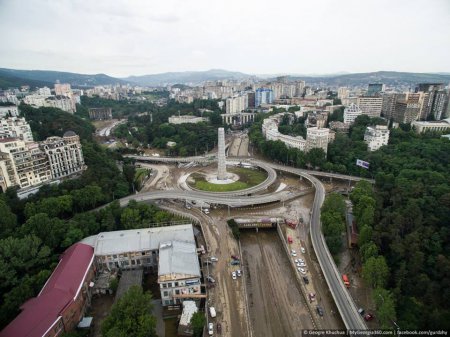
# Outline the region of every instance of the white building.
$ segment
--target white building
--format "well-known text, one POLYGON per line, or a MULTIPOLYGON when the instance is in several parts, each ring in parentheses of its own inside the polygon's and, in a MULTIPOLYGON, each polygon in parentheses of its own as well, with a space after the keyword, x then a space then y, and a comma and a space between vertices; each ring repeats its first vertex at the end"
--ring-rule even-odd
POLYGON ((202 122, 208 122, 209 120, 209 118, 205 117, 200 117, 189 115, 184 115, 178 116, 174 115, 168 118, 168 122, 171 124, 181 124, 192 123, 194 124, 202 122))
POLYGON ((338 90, 338 98, 341 99, 341 100, 349 97, 349 89, 346 87, 339 87, 338 90))
POLYGON ((26 121, 25 118, 13 117, 3 118, 0 121, 0 139, 5 138, 18 138, 26 142, 32 142, 33 138, 30 126, 26 121))
POLYGON ((306 148, 306 152, 314 148, 322 148, 326 155, 327 151, 328 144, 330 141, 330 130, 327 128, 310 127, 312 128, 307 128, 306 148))
POLYGON ((18 107, 15 105, 12 105, 8 106, 0 106, 0 118, 9 117, 17 117, 19 114, 18 107))
POLYGON ((388 144, 389 136, 389 131, 387 126, 383 125, 376 125, 375 127, 371 126, 367 126, 364 136, 364 140, 368 145, 369 152, 370 151, 375 151, 379 149, 380 147, 388 144))
POLYGON ((450 118, 439 121, 413 121, 411 125, 415 129, 416 133, 421 133, 429 131, 440 132, 447 132, 450 128, 450 118))
POLYGON ((225 103, 226 107, 226 114, 234 114, 239 113, 247 109, 248 107, 248 96, 247 94, 243 94, 241 95, 227 98, 225 103))
POLYGON ((47 87, 42 87, 44 88, 38 88, 36 92, 38 95, 43 96, 47 96, 45 97, 51 96, 51 89, 47 87))
POLYGON ((349 124, 350 124, 354 123, 355 119, 362 114, 362 110, 357 105, 352 103, 352 104, 344 109, 344 123, 349 124))
POLYGON ((278 124, 281 119, 284 115, 283 113, 272 116, 269 118, 264 119, 262 127, 262 132, 266 139, 266 140, 281 141, 288 147, 298 149, 305 152, 306 145, 306 141, 303 137, 299 136, 298 137, 281 134, 278 130, 278 124))
POLYGON ((73 131, 68 131, 61 137, 50 137, 40 143, 40 147, 46 154, 49 160, 52 177, 54 179, 60 179, 81 172, 87 168, 84 162, 84 159, 79 138, 73 131))
POLYGON ((362 113, 369 116, 370 117, 380 117, 382 109, 383 103, 383 98, 381 97, 375 97, 361 96, 363 97, 358 97, 357 102, 357 104, 362 111, 362 113))

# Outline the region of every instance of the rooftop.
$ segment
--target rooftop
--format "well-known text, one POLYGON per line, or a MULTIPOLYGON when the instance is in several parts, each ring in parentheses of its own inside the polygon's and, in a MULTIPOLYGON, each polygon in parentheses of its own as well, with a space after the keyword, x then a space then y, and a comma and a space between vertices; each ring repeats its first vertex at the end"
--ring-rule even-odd
POLYGON ((93 259, 93 248, 87 245, 78 243, 68 248, 62 255, 59 263, 38 296, 27 301, 21 307, 22 311, 7 327, 0 332, 0 337, 42 337, 46 332, 57 320, 61 313, 76 297, 81 288, 83 282, 87 271, 91 266, 93 259))
POLYGON ((159 249, 159 254, 158 277, 165 275, 170 275, 175 276, 176 274, 194 277, 201 277, 198 258, 195 243, 191 242, 174 241, 161 242, 159 249))
POLYGON ((95 251, 95 255, 105 255, 118 254, 126 252, 153 250, 157 250, 161 242, 173 240, 195 243, 192 224, 182 225, 141 229, 106 232, 99 233, 95 240, 90 239, 85 243, 93 245, 95 251))

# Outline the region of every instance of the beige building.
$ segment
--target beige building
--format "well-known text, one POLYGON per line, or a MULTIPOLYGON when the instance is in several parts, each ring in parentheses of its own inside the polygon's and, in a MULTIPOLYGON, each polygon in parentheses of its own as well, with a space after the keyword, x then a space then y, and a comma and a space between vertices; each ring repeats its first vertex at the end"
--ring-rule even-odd
POLYGON ((69 96, 72 94, 71 85, 67 83, 55 83, 54 85, 55 95, 68 96, 69 96))
POLYGON ((413 121, 411 126, 415 128, 416 133, 421 133, 429 131, 440 132, 448 132, 450 129, 450 118, 439 121, 413 121))
POLYGON ((226 107, 226 114, 236 114, 241 112, 247 109, 248 107, 248 97, 249 96, 246 94, 241 95, 227 98, 225 103, 226 107))
POLYGON ((421 114, 422 114, 425 107, 426 102, 428 99, 428 93, 419 92, 417 93, 406 93, 401 99, 397 99, 395 106, 394 112, 392 117, 394 122, 401 123, 410 123, 420 118, 421 114))
MULTIPOLYGON (((314 148, 322 148, 326 155, 327 151, 328 144, 331 140, 330 135, 330 129, 326 128, 310 127, 312 128, 307 128, 306 147, 306 151, 308 151, 314 148)), ((334 132, 333 135, 334 137, 334 132)))
POLYGON ((381 97, 374 97, 362 96, 357 98, 357 104, 362 111, 362 113, 369 116, 370 117, 380 117, 382 108, 383 98, 381 97))
POLYGON ((53 179, 60 179, 81 172, 87 168, 84 162, 80 141, 78 136, 72 131, 68 131, 62 137, 50 137, 40 143, 40 147, 47 155, 50 166, 51 173, 53 179))
POLYGON ((7 117, 9 118, 4 118, 0 120, 0 139, 9 138, 18 138, 24 141, 28 142, 32 142, 33 138, 30 126, 26 121, 25 118, 13 117, 7 117))
POLYGON ((0 184, 3 190, 10 187, 17 186, 22 189, 48 182, 51 178, 50 168, 46 154, 40 150, 37 143, 26 143, 19 139, 10 138, 8 139, 0 139, 0 184))

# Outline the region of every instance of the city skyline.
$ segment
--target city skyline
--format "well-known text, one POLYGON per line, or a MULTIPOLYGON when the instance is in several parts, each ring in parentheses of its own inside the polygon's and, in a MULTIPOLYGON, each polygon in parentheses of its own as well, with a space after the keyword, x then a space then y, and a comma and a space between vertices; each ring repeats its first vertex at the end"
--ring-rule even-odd
POLYGON ((443 0, 435 0, 426 7, 419 1, 367 1, 363 3, 353 0, 337 2, 322 0, 314 3, 287 1, 277 2, 215 3, 213 7, 208 2, 201 0, 189 4, 174 0, 162 4, 137 1, 130 4, 124 1, 111 3, 104 1, 89 3, 68 0, 56 3, 38 0, 28 0, 23 2, 3 1, 0 5, 0 25, 8 32, 0 49, 0 67, 20 69, 53 70, 88 74, 103 73, 117 77, 184 71, 200 71, 210 69, 226 69, 251 74, 332 74, 344 72, 358 73, 382 70, 431 73, 448 72, 450 68, 450 47, 444 43, 450 34, 450 4, 443 0))

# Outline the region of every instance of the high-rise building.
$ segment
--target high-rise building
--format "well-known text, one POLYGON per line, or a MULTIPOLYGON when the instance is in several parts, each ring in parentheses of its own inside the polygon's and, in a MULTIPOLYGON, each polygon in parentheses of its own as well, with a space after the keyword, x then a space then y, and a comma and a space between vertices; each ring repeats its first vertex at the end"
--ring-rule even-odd
POLYGON ((7 118, 2 118, 0 121, 0 139, 5 138, 18 138, 21 140, 28 142, 32 142, 33 140, 31 129, 29 125, 24 118, 14 117, 7 118))
POLYGON ((444 118, 448 117, 449 97, 449 91, 445 90, 444 83, 420 83, 415 87, 415 92, 418 93, 422 92, 428 95, 427 96, 424 102, 423 110, 421 111, 420 118, 424 120, 428 119, 432 116, 436 120, 440 120, 444 118))
POLYGON ((369 152, 370 151, 374 151, 378 150, 381 146, 386 145, 388 144, 389 136, 389 131, 387 126, 383 125, 377 125, 375 126, 368 126, 366 129, 364 136, 364 140, 368 145, 369 152))
POLYGON ((248 101, 248 107, 251 108, 255 108, 255 92, 249 92, 247 93, 248 101))
POLYGON ((0 139, 0 185, 4 191, 10 187, 17 186, 20 188, 26 188, 46 182, 51 179, 51 174, 48 159, 45 153, 40 150, 37 143, 25 143, 24 141, 14 138, 0 139))
POLYGON ((55 95, 68 96, 68 97, 72 94, 71 85, 67 83, 55 83, 54 88, 55 91, 55 95))
POLYGON ((358 105, 352 103, 352 104, 344 109, 344 123, 350 124, 354 123, 355 119, 362 114, 362 110, 360 109, 358 105))
POLYGON ((381 93, 385 91, 385 86, 384 84, 372 83, 368 85, 368 87, 367 96, 371 96, 371 97, 380 95, 381 93))
POLYGON ((383 100, 382 102, 382 106, 381 115, 389 120, 392 119, 395 109, 395 105, 398 99, 399 100, 404 100, 406 96, 405 94, 393 93, 383 93, 382 96, 383 100))
POLYGON ((226 113, 229 114, 236 114, 241 112, 247 109, 248 107, 248 98, 247 94, 243 94, 236 96, 227 98, 226 101, 226 113))
POLYGON ((357 104, 362 111, 362 113, 367 115, 370 117, 380 117, 381 113, 383 100, 382 97, 374 97, 362 96, 357 98, 357 104))
POLYGON ((424 107, 424 103, 426 99, 428 94, 421 92, 416 93, 407 93, 400 99, 396 100, 394 112, 392 116, 393 122, 402 123, 410 123, 418 119, 421 115, 422 110, 424 107))
POLYGON ((338 98, 342 100, 343 99, 345 99, 349 97, 349 89, 346 87, 339 87, 338 90, 338 98))
POLYGON ((255 107, 259 107, 263 104, 269 104, 273 103, 274 96, 273 91, 273 90, 266 88, 258 88, 255 93, 255 107))
POLYGON ((296 83, 296 91, 295 96, 298 97, 302 97, 304 93, 305 83, 305 81, 299 81, 297 82, 296 83))
POLYGON ((84 162, 79 136, 72 131, 68 131, 61 137, 50 137, 40 143, 40 147, 47 155, 50 166, 51 173, 53 179, 60 179, 81 172, 87 168, 84 162))

